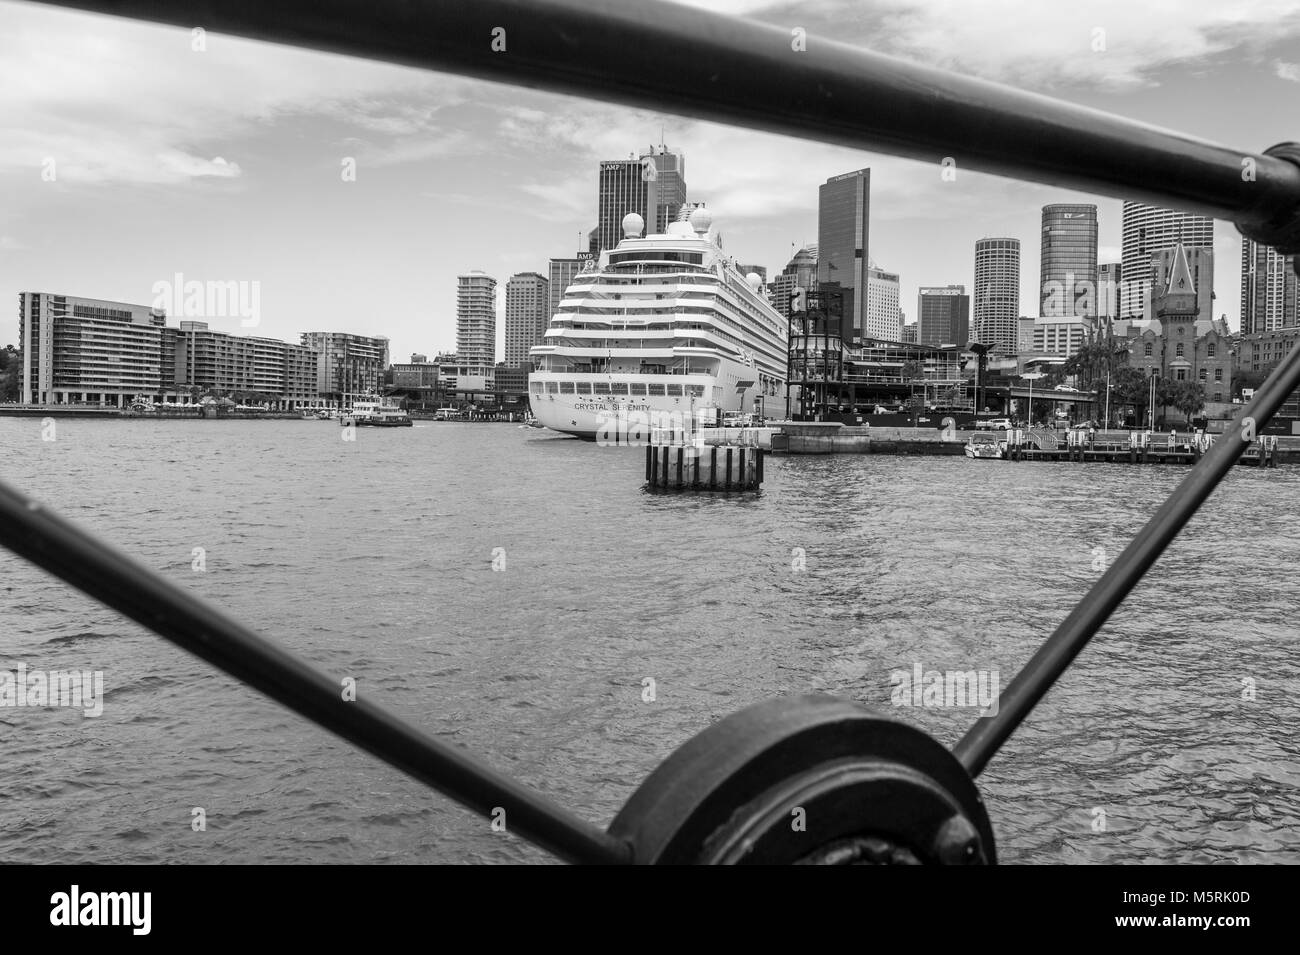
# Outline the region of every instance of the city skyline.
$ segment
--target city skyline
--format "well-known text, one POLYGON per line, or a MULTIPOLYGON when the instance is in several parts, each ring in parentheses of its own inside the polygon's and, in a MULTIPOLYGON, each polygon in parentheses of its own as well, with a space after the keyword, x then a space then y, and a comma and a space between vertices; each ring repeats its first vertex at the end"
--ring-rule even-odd
MULTIPOLYGON (((455 340, 455 276, 478 268, 501 279, 523 270, 546 274, 548 259, 575 255, 594 225, 598 163, 661 140, 692 158, 690 198, 709 202, 732 255, 777 274, 798 247, 816 240, 817 185, 852 168, 872 168, 871 255, 901 279, 900 300, 913 303, 921 286, 974 285, 973 242, 983 235, 1008 235, 1022 240, 1020 301, 1038 301, 1035 234, 1044 204, 1081 202, 1098 205, 1100 261, 1121 259, 1121 202, 971 173, 957 163, 955 180, 943 180, 938 166, 598 104, 574 112, 572 99, 211 35, 203 52, 191 50, 189 31, 4 3, 4 76, 42 75, 42 84, 0 83, 0 99, 20 130, 0 150, 0 178, 8 201, 0 212, 0 295, 50 287, 120 301, 148 301, 153 282, 181 271, 205 281, 261 282, 261 336, 288 337, 301 327, 329 327, 392 338, 394 354, 452 350, 455 340), (420 306, 392 316, 369 308, 374 286, 389 289, 420 306), (121 63, 151 62, 147 77, 122 71, 121 63), (45 159, 55 159, 56 179, 42 179, 45 159), (77 229, 60 226, 75 214, 77 229)), ((899 4, 829 5, 800 13, 809 31, 998 80, 1033 83, 1045 92, 1244 148, 1261 149, 1288 136, 1265 122, 1296 92, 1299 24, 1287 5, 1240 13, 1229 28, 1213 4, 1187 3, 1172 30, 1157 13, 1103 3, 1076 11, 1020 10, 1036 45, 982 25, 996 4, 891 17, 899 4), (1089 49, 1093 19, 1110 24, 1111 53, 1089 49), (1233 88, 1250 88, 1259 110, 1241 110, 1233 88)), ((1215 224, 1216 312, 1239 329, 1241 242, 1230 224, 1215 224)), ((777 4, 725 3, 719 9, 783 23, 789 9, 777 4)), ((212 322, 216 329, 248 334, 237 322, 212 322)), ((13 317, 0 343, 18 343, 13 317)), ((498 285, 498 317, 504 317, 504 281, 498 285)), ((497 321, 499 355, 505 322, 497 321)))

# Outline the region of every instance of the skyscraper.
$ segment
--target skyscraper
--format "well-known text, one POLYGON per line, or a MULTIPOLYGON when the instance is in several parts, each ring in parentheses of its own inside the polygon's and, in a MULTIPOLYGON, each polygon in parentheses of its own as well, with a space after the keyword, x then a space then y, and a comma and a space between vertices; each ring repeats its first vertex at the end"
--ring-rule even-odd
POLYGON ((1046 318, 1079 317, 1090 321, 1098 315, 1096 300, 1098 229, 1097 206, 1088 204, 1051 204, 1042 207, 1040 274, 1040 316, 1046 318))
POLYGON ((1164 249, 1170 249, 1181 242, 1185 247, 1212 250, 1214 237, 1213 220, 1208 217, 1133 201, 1124 201, 1122 218, 1122 282, 1120 300, 1120 318, 1138 319, 1151 317, 1149 305, 1153 274, 1153 254, 1164 249))
POLYGON ((513 274, 508 281, 506 288, 505 313, 504 363, 513 367, 527 361, 530 349, 541 340, 549 320, 547 309, 549 305, 548 279, 535 272, 513 274))
POLYGON ((987 345, 992 349, 1008 353, 1016 353, 1019 343, 1019 317, 1020 243, 1018 239, 999 237, 978 240, 975 247, 975 277, 972 339, 987 345))
POLYGON ((898 275, 879 269, 875 262, 868 259, 867 282, 867 315, 865 335, 889 341, 900 341, 901 321, 899 305, 900 284, 898 275))
POLYGON ((819 188, 818 255, 818 286, 842 292, 844 324, 843 337, 847 341, 868 336, 868 275, 870 184, 870 169, 863 169, 830 178, 819 188))
POLYGON ((1300 324, 1300 283, 1292 267, 1292 256, 1283 255, 1274 249, 1243 237, 1242 242, 1241 289, 1241 331, 1242 335, 1255 334, 1300 324))
POLYGON ((1098 277, 1096 302, 1098 318, 1114 320, 1120 318, 1120 292, 1122 276, 1122 267, 1120 262, 1099 263, 1097 270, 1098 277))
POLYGON ((789 317, 791 292, 797 288, 803 288, 806 292, 814 290, 817 279, 817 262, 818 246, 810 245, 802 248, 795 254, 780 275, 776 276, 768 286, 770 300, 778 312, 789 317))
POLYGON ((623 237, 621 223, 624 216, 631 212, 638 213, 646 224, 646 234, 664 233, 668 223, 675 220, 682 205, 686 200, 686 185, 684 177, 684 156, 660 144, 635 158, 600 162, 596 252, 614 248, 623 237))
POLYGON ((457 312, 457 356, 460 364, 493 366, 495 362, 496 307, 495 303, 496 279, 480 271, 476 270, 458 277, 457 312))
MULTIPOLYGON (((587 262, 596 258, 593 253, 580 252, 575 258, 553 258, 549 260, 548 289, 548 300, 546 318, 547 325, 558 310, 566 290, 575 277, 583 268, 587 262)), ((544 329, 537 339, 540 344, 544 336, 544 329)))
POLYGON ((921 287, 918 294, 917 327, 917 344, 935 346, 950 344, 964 348, 970 340, 970 298, 964 285, 950 285, 943 287, 921 287))

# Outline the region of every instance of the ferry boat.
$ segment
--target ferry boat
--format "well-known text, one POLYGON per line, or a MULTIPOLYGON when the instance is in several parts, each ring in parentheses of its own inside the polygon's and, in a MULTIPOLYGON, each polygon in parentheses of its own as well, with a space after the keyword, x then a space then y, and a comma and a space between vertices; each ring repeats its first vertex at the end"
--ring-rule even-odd
POLYGON ((350 412, 340 416, 339 420, 342 427, 347 425, 378 427, 412 427, 413 423, 410 417, 395 404, 388 400, 380 398, 375 400, 355 401, 350 412))
POLYGON ((700 207, 686 219, 670 223, 665 234, 642 235, 643 217, 631 212, 621 221, 625 238, 577 274, 565 292, 541 344, 530 349, 534 370, 528 378, 531 412, 547 428, 587 439, 618 440, 640 429, 647 435, 651 427, 691 427, 698 421, 717 421, 726 414, 785 411, 788 322, 764 297, 758 274, 742 275, 734 260, 722 253, 709 211, 700 207))

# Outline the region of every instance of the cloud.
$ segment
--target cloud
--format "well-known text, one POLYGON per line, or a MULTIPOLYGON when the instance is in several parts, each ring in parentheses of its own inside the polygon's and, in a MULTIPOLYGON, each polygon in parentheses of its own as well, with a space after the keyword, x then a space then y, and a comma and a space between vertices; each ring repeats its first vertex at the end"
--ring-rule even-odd
POLYGON ((688 0, 692 6, 734 14, 784 27, 803 25, 810 34, 809 56, 815 52, 816 37, 821 36, 954 71, 1036 89, 1075 85, 1121 89, 1154 83, 1154 75, 1167 66, 1204 60, 1239 46, 1258 46, 1300 36, 1300 0, 1094 0, 1088 3, 1030 2, 1026 0, 812 0, 808 2, 767 2, 688 0))
POLYGON ((1284 62, 1279 60, 1274 62, 1275 73, 1279 78, 1293 82, 1300 82, 1300 64, 1284 62))
MULTIPOLYGON (((56 158, 59 181, 163 183, 238 177, 238 164, 205 157, 231 154, 239 142, 256 138, 266 127, 291 116, 318 116, 383 137, 427 136, 438 109, 459 101, 462 80, 392 65, 208 34, 205 52, 191 50, 189 30, 1 1, 3 27, 0 36, 0 171, 36 171, 47 156, 56 158)), ((406 144, 395 153, 428 154, 406 144)))

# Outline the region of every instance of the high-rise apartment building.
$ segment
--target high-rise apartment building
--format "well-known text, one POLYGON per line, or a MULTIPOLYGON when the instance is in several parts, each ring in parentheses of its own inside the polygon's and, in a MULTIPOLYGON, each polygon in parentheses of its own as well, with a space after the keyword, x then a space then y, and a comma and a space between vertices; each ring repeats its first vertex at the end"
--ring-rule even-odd
POLYGON ((830 178, 819 189, 818 248, 818 283, 821 290, 842 292, 844 331, 845 342, 868 336, 868 293, 870 169, 862 169, 830 178))
POLYGON ((972 339, 987 345, 992 349, 1006 353, 1015 353, 1019 346, 1019 323, 1020 241, 1013 238, 997 237, 978 240, 975 249, 975 277, 972 339))
POLYGON ((930 346, 953 345, 963 348, 970 342, 970 298, 964 285, 949 285, 942 287, 920 287, 918 296, 917 319, 917 343, 930 346))
POLYGON ((1041 230, 1040 282, 1040 317, 1053 319, 1077 317, 1090 321, 1098 315, 1096 300, 1098 231, 1097 206, 1088 204, 1052 204, 1042 207, 1041 230))
POLYGON ((1273 248, 1243 237, 1242 242, 1241 286, 1241 319, 1240 330, 1243 335, 1252 335, 1292 326, 1300 325, 1300 282, 1293 268, 1293 256, 1285 255, 1273 248))
POLYGON ((1213 249, 1214 227, 1212 218, 1134 201, 1124 201, 1122 216, 1122 281, 1120 299, 1120 319, 1151 318, 1150 297, 1153 280, 1153 254, 1180 244, 1188 248, 1213 249))
POLYGON ((513 367, 528 361, 529 352, 532 347, 540 342, 549 321, 549 281, 535 271, 512 275, 506 284, 504 358, 505 365, 513 367))
POLYGON ((495 365, 496 307, 496 279, 481 271, 476 270, 458 277, 457 306, 457 354, 459 363, 489 366, 495 365))

